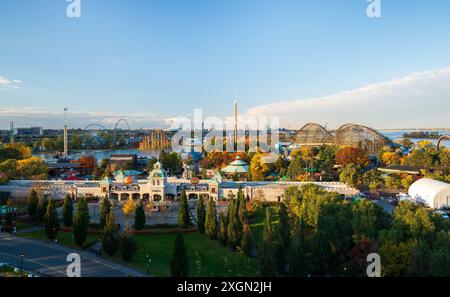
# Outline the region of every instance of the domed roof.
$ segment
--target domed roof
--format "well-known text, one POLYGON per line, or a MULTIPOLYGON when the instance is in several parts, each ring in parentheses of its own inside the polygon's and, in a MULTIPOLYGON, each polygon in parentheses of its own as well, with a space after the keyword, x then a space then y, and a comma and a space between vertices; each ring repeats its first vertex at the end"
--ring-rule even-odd
POLYGON ((149 177, 166 177, 167 175, 165 171, 162 167, 162 164, 160 162, 156 162, 153 167, 153 169, 150 173, 149 177))
POLYGON ((235 161, 234 161, 228 166, 221 170, 223 171, 223 172, 231 174, 238 173, 247 173, 249 169, 249 167, 247 163, 241 160, 239 156, 238 156, 235 161))
POLYGON ((439 196, 440 194, 445 192, 450 194, 450 184, 443 182, 427 178, 424 178, 417 181, 411 185, 408 191, 408 195, 413 198, 418 199, 432 207, 434 207, 435 198, 439 196))

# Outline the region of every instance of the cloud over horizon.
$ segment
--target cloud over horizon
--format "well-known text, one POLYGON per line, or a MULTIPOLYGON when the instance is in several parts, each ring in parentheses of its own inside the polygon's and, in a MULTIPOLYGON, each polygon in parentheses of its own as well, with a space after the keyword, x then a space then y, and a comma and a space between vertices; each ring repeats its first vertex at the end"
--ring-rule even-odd
POLYGON ((13 80, 5 78, 5 77, 0 76, 0 89, 13 88, 18 88, 22 81, 14 79, 13 80))
MULTIPOLYGON (((117 122, 121 119, 126 119, 132 129, 149 128, 160 128, 169 126, 169 120, 152 113, 142 112, 136 112, 129 114, 121 114, 110 112, 68 111, 66 120, 62 111, 50 111, 43 109, 33 107, 15 108, 0 108, 0 126, 2 130, 9 126, 9 121, 14 121, 14 127, 20 127, 41 126, 45 128, 52 128, 61 129, 65 123, 71 128, 84 128, 90 125, 101 125, 108 129, 110 128, 114 129, 117 122)), ((127 124, 121 123, 119 127, 125 129, 127 124)))
POLYGON ((450 67, 439 69, 414 73, 404 77, 381 83, 372 84, 364 87, 328 96, 288 101, 284 100, 266 105, 250 108, 246 114, 252 116, 264 116, 279 117, 281 126, 286 128, 297 129, 310 122, 326 125, 330 128, 337 128, 343 124, 352 123, 362 124, 379 129, 404 128, 450 128, 450 67))
MULTIPOLYGON (((241 116, 266 117, 279 117, 281 128, 299 129, 307 123, 314 122, 324 125, 331 129, 339 127, 344 124, 353 123, 365 125, 378 129, 423 128, 450 128, 450 67, 427 71, 414 73, 404 77, 385 82, 372 84, 356 89, 328 96, 302 99, 298 100, 282 100, 271 104, 253 107, 244 112, 241 116)), ((91 124, 98 124, 108 128, 114 128, 117 121, 124 118, 128 121, 132 129, 149 128, 168 128, 172 126, 175 116, 170 117, 143 111, 139 111, 121 114, 113 112, 77 111, 68 110, 66 121, 62 111, 51 110, 41 107, 4 108, 0 106, 0 129, 8 129, 10 120, 14 121, 16 127, 41 126, 45 128, 62 128, 65 122, 71 128, 83 128, 91 124)), ((4 86, 9 87, 21 84, 19 80, 10 80, 0 77, 0 88, 4 86)), ((191 119, 193 115, 183 115, 191 119)), ((228 115, 224 114, 222 118, 225 119, 228 115)), ((170 115, 170 107, 166 113, 170 115)), ((123 122, 120 127, 125 128, 123 122)))

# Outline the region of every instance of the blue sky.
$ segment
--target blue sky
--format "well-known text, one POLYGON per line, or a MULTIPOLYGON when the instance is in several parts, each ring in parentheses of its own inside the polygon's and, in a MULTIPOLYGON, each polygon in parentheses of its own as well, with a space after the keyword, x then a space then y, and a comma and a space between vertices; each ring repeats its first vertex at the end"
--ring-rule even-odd
MULTIPOLYGON (((241 112, 260 110, 279 102, 297 102, 305 99, 325 97, 409 76, 413 73, 438 70, 450 66, 450 1, 382 0, 382 19, 369 19, 366 14, 367 1, 363 0, 175 0, 82 0, 82 19, 69 19, 65 13, 67 2, 63 0, 1 0, 0 8, 0 129, 7 129, 10 118, 22 126, 36 124, 48 127, 60 125, 59 112, 66 106, 73 114, 73 126, 82 126, 85 122, 106 121, 108 117, 136 118, 132 125, 136 128, 158 125, 167 118, 192 113, 194 108, 203 108, 205 115, 225 116, 231 114, 234 97, 238 96, 241 112)), ((383 118, 367 120, 367 124, 385 128, 421 125, 432 127, 450 127, 449 118, 428 116, 420 122, 409 122, 407 117, 395 120, 386 125, 383 118)), ((425 87, 441 103, 450 101, 448 88, 434 83, 425 87)), ((364 122, 365 116, 353 120, 351 110, 343 122, 355 120, 364 122)), ((410 114, 416 112, 413 103, 403 109, 410 114)), ((288 122, 292 126, 302 126, 303 120, 288 122)), ((321 123, 333 122, 328 116, 317 120, 321 123)), ((447 84, 447 71, 440 84, 447 84)))

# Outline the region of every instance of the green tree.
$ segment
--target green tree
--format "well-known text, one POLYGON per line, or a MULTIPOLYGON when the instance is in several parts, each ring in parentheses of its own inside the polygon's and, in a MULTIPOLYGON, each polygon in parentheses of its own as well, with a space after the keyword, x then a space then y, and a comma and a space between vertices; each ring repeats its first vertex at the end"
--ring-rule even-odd
POLYGON ((290 163, 287 170, 287 177, 291 180, 296 180, 300 175, 304 173, 304 169, 306 165, 305 161, 298 157, 296 158, 294 158, 290 163))
POLYGON ((241 247, 242 251, 245 255, 249 257, 254 256, 252 255, 253 249, 253 236, 249 225, 248 224, 244 224, 243 229, 243 234, 241 243, 241 247))
POLYGON ((139 231, 145 228, 146 220, 145 212, 144 207, 142 201, 139 201, 138 205, 135 211, 135 218, 134 229, 139 231))
POLYGON ((77 204, 76 209, 76 213, 74 219, 73 229, 74 235, 74 241, 78 246, 82 247, 87 237, 87 233, 90 220, 88 204, 86 199, 80 198, 77 204))
POLYGON ((44 221, 45 231, 46 235, 49 240, 55 240, 57 236, 57 234, 59 230, 59 222, 58 215, 52 199, 48 204, 46 212, 44 221))
POLYGON ((103 229, 106 224, 106 221, 107 217, 111 211, 111 203, 107 195, 102 200, 101 204, 100 205, 100 228, 103 229))
POLYGON ((71 227, 73 224, 73 204, 71 196, 68 194, 66 196, 64 201, 62 214, 63 216, 63 222, 66 227, 71 227))
POLYGON ((176 236, 174 246, 174 250, 172 258, 170 262, 171 272, 172 277, 189 277, 189 260, 187 251, 182 234, 178 233, 176 236))
POLYGON ((200 234, 205 234, 205 215, 206 217, 205 205, 203 197, 203 195, 200 195, 197 205, 197 227, 200 234))
POLYGON ((39 222, 43 222, 44 221, 45 213, 46 213, 49 201, 47 197, 45 196, 43 196, 39 201, 37 212, 37 219, 39 222))
POLYGON ((340 172, 339 178, 341 182, 351 187, 358 188, 361 186, 362 182, 362 168, 358 165, 351 163, 349 163, 342 168, 340 172))
POLYGON ((219 221, 218 238, 219 240, 224 246, 227 245, 227 217, 225 213, 220 213, 219 217, 219 221))
POLYGON ((215 239, 217 235, 217 210, 216 205, 212 197, 208 201, 207 205, 206 216, 205 227, 206 235, 211 239, 215 239))
POLYGON ((137 251, 137 242, 134 238, 134 237, 128 235, 128 234, 125 233, 121 236, 120 241, 120 245, 121 255, 123 259, 127 262, 131 261, 135 255, 137 251))
POLYGON ((102 247, 105 252, 110 256, 113 256, 115 253, 119 248, 120 242, 120 238, 115 221, 114 215, 113 213, 109 213, 107 217, 107 220, 101 236, 102 247))
POLYGON ((187 200, 187 196, 185 190, 183 190, 180 197, 178 215, 178 225, 182 228, 186 228, 192 225, 189 213, 189 208, 187 200))
POLYGON ((308 264, 307 255, 305 249, 305 243, 301 227, 296 228, 298 231, 293 242, 290 250, 289 259, 289 274, 294 277, 303 277, 307 275, 308 264))
POLYGON ((338 201, 321 204, 319 211, 318 221, 315 233, 314 232, 312 243, 312 251, 315 273, 322 275, 337 276, 342 274, 342 266, 349 261, 347 254, 352 244, 352 226, 348 222, 352 220, 352 215, 350 206, 346 203, 338 201))
POLYGON ((243 191, 242 187, 240 187, 238 193, 237 198, 239 201, 238 215, 241 225, 245 224, 246 220, 246 200, 245 195, 243 191))
POLYGON ((272 277, 276 275, 275 268, 275 261, 273 251, 273 238, 271 216, 271 212, 269 207, 267 207, 264 222, 263 234, 263 238, 260 249, 259 253, 260 265, 260 272, 263 277, 272 277))
POLYGON ((38 207, 39 201, 37 192, 33 189, 33 191, 32 189, 28 198, 28 213, 31 218, 35 219, 37 214, 38 207))
POLYGON ((233 198, 229 200, 227 211, 227 240, 228 244, 231 249, 235 250, 239 243, 237 235, 234 228, 235 224, 235 218, 234 214, 235 212, 234 210, 236 206, 236 200, 233 198))
POLYGON ((279 232, 281 236, 283 248, 286 249, 290 248, 291 242, 291 229, 289 219, 288 211, 286 205, 283 203, 281 203, 279 209, 279 232))
POLYGON ((450 233, 446 232, 440 232, 437 237, 436 241, 433 248, 430 253, 429 265, 430 271, 430 275, 434 277, 450 277, 450 233))

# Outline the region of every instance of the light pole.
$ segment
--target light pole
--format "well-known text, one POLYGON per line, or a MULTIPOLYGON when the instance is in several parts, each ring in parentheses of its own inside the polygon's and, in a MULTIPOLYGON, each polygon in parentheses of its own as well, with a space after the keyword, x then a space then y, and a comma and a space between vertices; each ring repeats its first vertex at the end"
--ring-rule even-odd
POLYGON ((149 254, 146 255, 147 263, 147 273, 150 273, 150 265, 152 261, 152 258, 151 260, 149 254))
POLYGON ((23 261, 24 255, 22 251, 20 254, 20 277, 23 277, 23 261))

